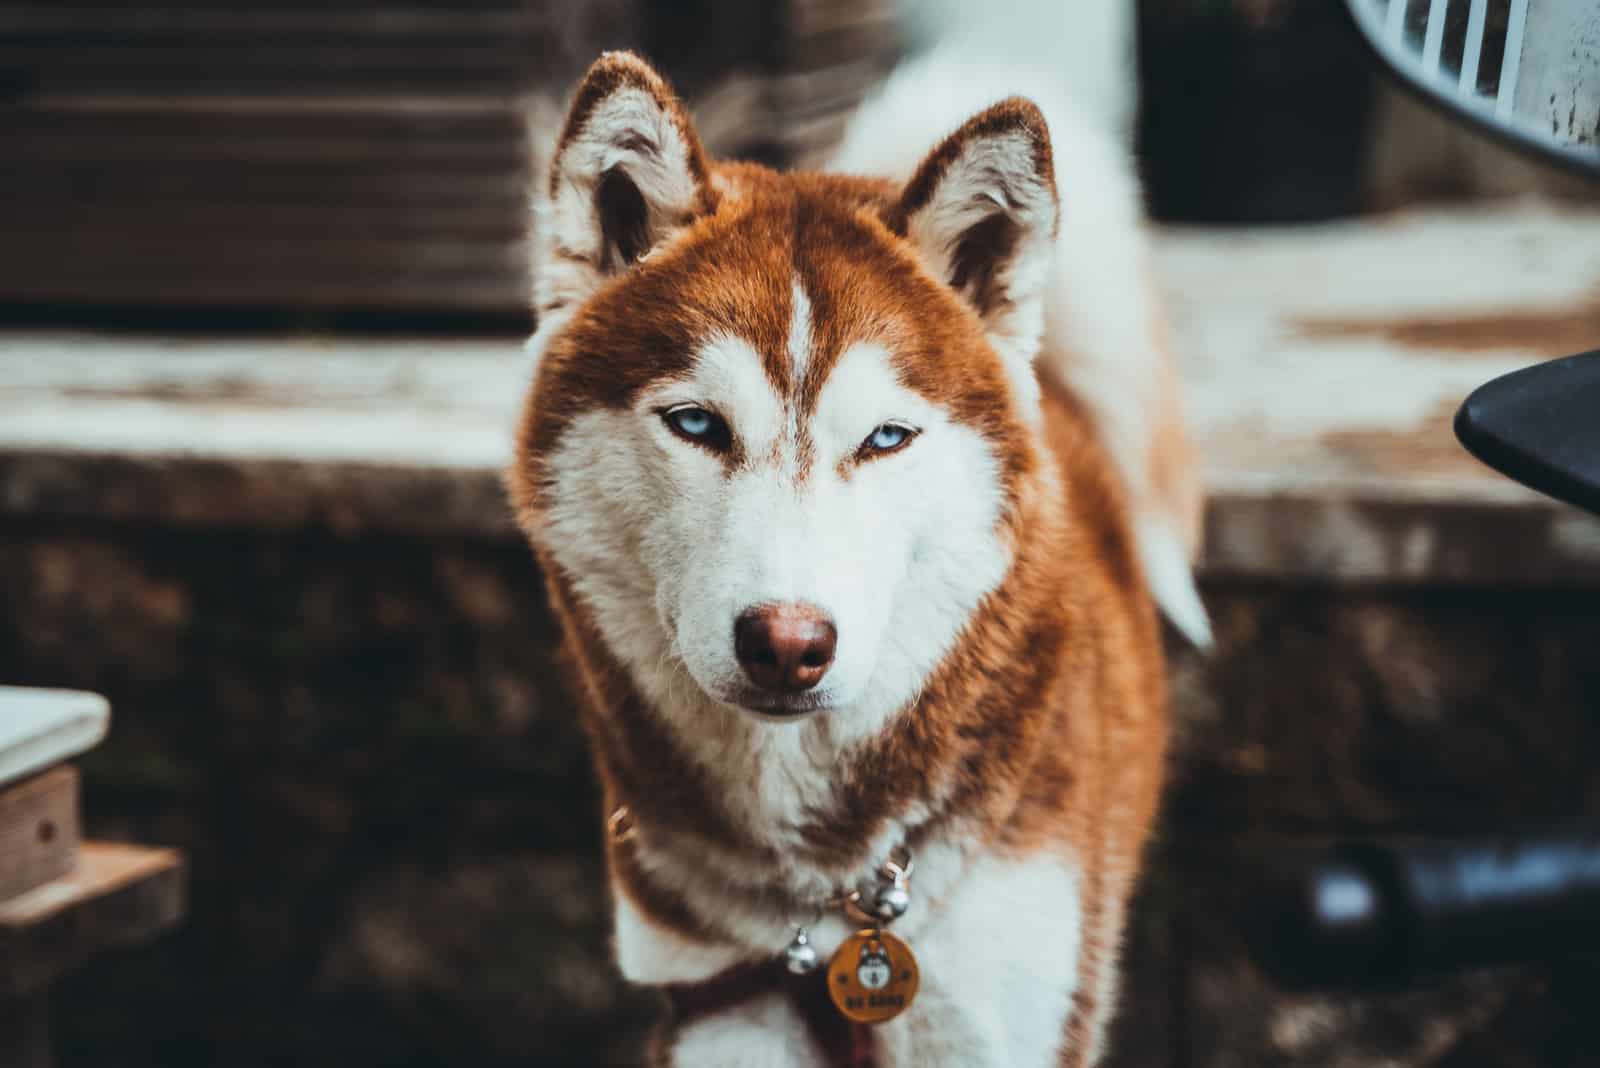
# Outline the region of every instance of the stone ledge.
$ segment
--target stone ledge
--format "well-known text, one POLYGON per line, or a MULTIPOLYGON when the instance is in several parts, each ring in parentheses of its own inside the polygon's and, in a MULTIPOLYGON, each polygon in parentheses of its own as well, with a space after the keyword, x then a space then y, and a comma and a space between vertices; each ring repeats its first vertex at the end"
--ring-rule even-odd
MULTIPOLYGON (((1168 231, 1158 236, 1156 267, 1168 298, 1188 395, 1211 486, 1205 573, 1213 578, 1449 585, 1600 585, 1600 525, 1479 468, 1452 440, 1449 417, 1470 388, 1506 370, 1600 344, 1600 214, 1515 206, 1467 213, 1427 212, 1297 229, 1168 231)), ((186 527, 312 528, 343 535, 511 537, 513 532, 499 481, 529 368, 516 341, 186 338, 56 333, 0 334, 0 515, 10 520, 72 520, 186 527)))

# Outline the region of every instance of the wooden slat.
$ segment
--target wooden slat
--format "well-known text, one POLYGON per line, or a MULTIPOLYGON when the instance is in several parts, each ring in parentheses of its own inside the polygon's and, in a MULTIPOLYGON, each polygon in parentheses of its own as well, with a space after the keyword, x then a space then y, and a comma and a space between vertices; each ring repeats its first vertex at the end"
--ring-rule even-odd
POLYGON ((100 92, 236 92, 283 97, 339 88, 364 94, 506 92, 532 85, 539 77, 541 58, 562 51, 570 14, 562 6, 523 0, 476 4, 274 3, 263 0, 227 0, 202 4, 165 3, 152 10, 141 5, 0 3, 0 84, 25 94, 100 92))
POLYGON ((58 3, 7 3, 0 7, 0 32, 21 34, 78 31, 135 35, 175 32, 343 32, 388 38, 445 32, 460 33, 469 29, 486 35, 525 32, 545 21, 538 12, 520 4, 492 4, 474 11, 469 5, 451 5, 447 10, 400 5, 363 9, 358 6, 331 4, 313 9, 286 5, 271 7, 259 4, 231 8, 224 4, 140 6, 58 3))
POLYGON ((527 302, 527 237, 530 140, 518 99, 571 44, 573 12, 567 4, 516 0, 192 0, 156 0, 154 7, 79 1, 0 2, 0 88, 10 87, 18 104, 0 108, 0 224, 10 261, 0 265, 0 304, 151 305, 205 308, 416 310, 516 311, 527 302))
POLYGON ((155 272, 167 265, 181 270, 200 269, 247 277, 273 276, 284 266, 306 268, 322 276, 337 276, 347 271, 365 269, 390 274, 424 271, 511 269, 522 261, 521 241, 473 242, 451 239, 417 240, 385 235, 369 239, 259 237, 250 241, 247 257, 226 246, 226 235, 213 235, 209 241, 194 239, 185 234, 160 235, 140 241, 126 240, 111 242, 99 233, 69 233, 29 239, 29 235, 8 235, 7 255, 23 259, 50 253, 70 263, 139 264, 155 272))
POLYGON ((526 211, 528 180, 524 175, 455 173, 423 170, 397 173, 364 169, 342 170, 277 170, 244 166, 202 167, 196 165, 175 172, 152 161, 142 166, 97 167, 92 165, 31 167, 20 162, 9 168, 0 168, 0 195, 62 200, 122 195, 133 211, 148 198, 190 197, 217 202, 325 203, 331 205, 361 201, 425 204, 488 202, 515 204, 518 211, 526 211))
POLYGON ((81 833, 79 810, 79 775, 72 766, 58 766, 27 780, 0 789, 0 903, 68 873, 75 865, 81 833))
POLYGON ((374 142, 351 138, 259 138, 237 134, 213 139, 198 136, 146 138, 45 135, 7 137, 7 151, 16 153, 14 159, 35 167, 57 162, 117 165, 151 160, 173 167, 193 163, 210 165, 237 162, 266 167, 278 164, 332 170, 347 166, 439 166, 450 170, 501 169, 517 166, 522 154, 516 141, 484 142, 418 138, 393 142, 374 142))
POLYGON ((175 851, 93 842, 83 845, 78 865, 67 876, 0 904, 0 998, 15 997, 37 991, 90 956, 108 947, 144 940, 175 924, 184 911, 183 861, 175 851))
POLYGON ((32 105, 25 101, 0 111, 0 131, 7 137, 28 135, 154 137, 162 136, 239 135, 245 130, 256 138, 311 138, 358 137, 370 141, 429 139, 497 141, 519 137, 524 127, 520 110, 512 103, 452 107, 398 106, 381 102, 362 104, 305 100, 251 108, 248 101, 225 99, 207 103, 199 99, 154 101, 132 98, 79 104, 32 105))
MULTIPOLYGON (((391 3, 387 0, 186 0, 162 0, 155 8, 171 12, 229 12, 258 13, 264 10, 302 13, 310 17, 353 14, 382 15, 392 12, 407 13, 437 13, 451 15, 467 12, 537 10, 545 0, 407 0, 391 3)), ((51 0, 50 6, 66 11, 82 12, 89 18, 110 10, 128 10, 107 0, 51 0)), ((15 5, 20 8, 41 7, 40 0, 15 5)))
POLYGON ((505 273, 462 274, 435 278, 242 279, 206 277, 155 279, 133 271, 119 276, 78 276, 64 273, 43 277, 20 271, 0 273, 0 291, 11 306, 39 305, 154 309, 301 310, 325 312, 394 310, 411 313, 472 312, 493 315, 516 314, 527 309, 528 285, 505 273))
POLYGON ((313 203, 271 204, 235 203, 199 203, 184 200, 144 201, 139 215, 128 212, 124 197, 105 202, 77 202, 19 205, 0 196, 0 230, 11 240, 33 239, 37 244, 68 233, 91 235, 102 241, 147 241, 189 231, 223 235, 232 240, 285 239, 358 241, 369 240, 458 240, 476 244, 516 244, 525 238, 525 228, 519 218, 492 204, 487 211, 476 204, 431 206, 424 211, 397 210, 393 205, 333 205, 313 203))

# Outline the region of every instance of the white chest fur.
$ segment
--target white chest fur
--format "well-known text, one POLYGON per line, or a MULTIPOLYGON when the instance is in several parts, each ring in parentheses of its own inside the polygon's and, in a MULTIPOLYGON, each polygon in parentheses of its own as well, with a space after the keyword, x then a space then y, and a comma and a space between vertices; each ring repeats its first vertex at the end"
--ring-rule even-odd
MULTIPOLYGON (((885 1066, 1001 1065, 1044 1068, 1057 1062, 1077 981, 1082 918, 1077 867, 1064 855, 1042 853, 1019 859, 984 856, 971 863, 941 901, 927 902, 921 922, 894 928, 910 940, 921 967, 922 986, 912 1010, 877 1028, 880 1063, 885 1066)), ((796 1068, 822 1063, 798 1015, 781 996, 766 996, 691 1025, 678 1036, 672 1063, 679 1065, 766 1065, 796 1068)), ((737 949, 718 951, 695 945, 649 924, 623 899, 618 899, 617 940, 625 974, 636 981, 662 982, 672 978, 702 978, 734 963, 741 955, 737 949)), ((818 942, 829 953, 840 934, 828 930, 818 942)))

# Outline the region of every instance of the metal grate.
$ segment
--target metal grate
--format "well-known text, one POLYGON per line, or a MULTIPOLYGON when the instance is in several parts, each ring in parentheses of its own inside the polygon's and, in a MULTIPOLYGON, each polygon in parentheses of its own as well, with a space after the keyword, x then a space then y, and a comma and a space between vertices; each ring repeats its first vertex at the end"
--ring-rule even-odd
POLYGON ((1566 145, 1593 145, 1600 140, 1600 58, 1600 6, 1593 0, 1367 0, 1363 16, 1371 27, 1377 21, 1390 54, 1408 59, 1419 77, 1464 105, 1510 125, 1541 130, 1566 145))

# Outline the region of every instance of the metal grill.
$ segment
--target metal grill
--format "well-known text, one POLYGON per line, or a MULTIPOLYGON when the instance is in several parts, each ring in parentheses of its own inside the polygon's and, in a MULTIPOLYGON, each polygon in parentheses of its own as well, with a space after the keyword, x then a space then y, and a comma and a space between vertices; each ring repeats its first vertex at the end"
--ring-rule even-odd
POLYGON ((1591 0, 1365 0, 1368 26, 1377 26, 1390 53, 1408 58, 1407 66, 1433 88, 1499 121, 1548 130, 1556 138, 1573 145, 1593 144, 1600 136, 1600 93, 1585 87, 1600 55, 1600 5, 1591 0))

